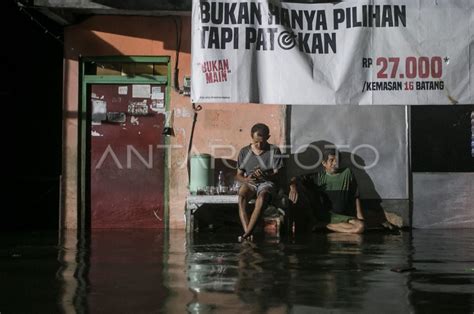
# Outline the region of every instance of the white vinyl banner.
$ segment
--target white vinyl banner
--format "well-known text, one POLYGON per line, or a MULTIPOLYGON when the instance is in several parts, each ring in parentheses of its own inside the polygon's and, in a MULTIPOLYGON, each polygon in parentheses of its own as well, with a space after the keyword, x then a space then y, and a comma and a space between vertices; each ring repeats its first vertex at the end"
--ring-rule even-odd
POLYGON ((289 3, 278 0, 193 0, 192 17, 192 71, 191 90, 193 102, 217 103, 250 103, 323 105, 332 104, 398 104, 402 105, 433 104, 474 104, 474 0, 363 0, 313 4, 289 3))

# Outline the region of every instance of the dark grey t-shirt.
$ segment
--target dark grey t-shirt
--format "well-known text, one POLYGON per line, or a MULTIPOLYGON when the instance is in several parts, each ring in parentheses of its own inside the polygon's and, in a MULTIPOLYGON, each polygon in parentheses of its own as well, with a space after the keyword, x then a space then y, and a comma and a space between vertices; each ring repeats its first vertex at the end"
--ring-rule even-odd
POLYGON ((282 168, 283 164, 281 156, 281 151, 276 145, 268 144, 268 149, 259 155, 254 154, 252 150, 250 145, 244 147, 240 150, 237 162, 237 168, 244 171, 248 175, 252 174, 252 173, 258 166, 262 171, 277 170, 282 168))

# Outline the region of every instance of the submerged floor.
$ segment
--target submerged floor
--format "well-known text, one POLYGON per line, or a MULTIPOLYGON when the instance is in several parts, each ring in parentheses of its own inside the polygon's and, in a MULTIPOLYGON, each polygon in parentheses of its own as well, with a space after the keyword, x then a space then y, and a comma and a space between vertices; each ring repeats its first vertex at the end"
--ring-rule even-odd
POLYGON ((155 313, 159 312, 176 313, 343 313, 474 313, 474 229, 417 231, 396 234, 370 233, 361 236, 318 233, 295 239, 261 238, 252 243, 238 243, 234 233, 197 234, 191 239, 182 231, 173 230, 167 235, 155 230, 106 230, 93 232, 90 238, 78 241, 74 232, 65 233, 59 243, 55 233, 38 232, 2 234, 0 241, 0 313, 155 313))

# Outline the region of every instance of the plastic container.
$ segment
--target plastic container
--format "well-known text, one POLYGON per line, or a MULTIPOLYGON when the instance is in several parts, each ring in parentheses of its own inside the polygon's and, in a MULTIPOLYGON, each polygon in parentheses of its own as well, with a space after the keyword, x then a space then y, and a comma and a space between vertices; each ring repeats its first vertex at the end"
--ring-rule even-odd
POLYGON ((211 167, 212 157, 208 154, 200 154, 196 155, 192 155, 190 162, 190 178, 189 189, 191 194, 196 194, 198 189, 202 189, 208 186, 212 186, 213 184, 214 171, 211 167))

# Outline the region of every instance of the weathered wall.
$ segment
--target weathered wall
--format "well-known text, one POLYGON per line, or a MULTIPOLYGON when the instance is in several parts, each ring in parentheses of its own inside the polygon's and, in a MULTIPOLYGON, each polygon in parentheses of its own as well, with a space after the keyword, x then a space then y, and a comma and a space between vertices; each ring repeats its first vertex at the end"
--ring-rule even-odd
POLYGON ((326 145, 335 145, 340 147, 342 164, 352 168, 359 184, 361 198, 365 200, 365 208, 394 213, 402 219, 404 225, 409 225, 409 213, 407 133, 408 127, 405 106, 292 106, 288 126, 291 131, 289 142, 292 154, 290 166, 288 170, 290 176, 303 173, 318 171, 319 148, 322 151, 326 145))
POLYGON ((418 228, 432 229, 439 228, 472 228, 474 225, 474 204, 471 199, 474 194, 474 173, 413 173, 413 200, 414 204, 413 215, 413 227, 418 228))
MULTIPOLYGON (((352 162, 351 166, 354 170, 360 184, 361 196, 365 198, 400 199, 408 199, 408 179, 407 126, 404 106, 292 106, 291 115, 291 136, 290 141, 292 153, 296 154, 308 151, 303 147, 313 143, 317 146, 331 144, 341 146, 340 151, 344 153, 342 157, 342 162, 352 162)), ((289 171, 300 172, 310 172, 295 165, 289 171)), ((318 151, 309 149, 309 157, 316 157, 318 151)), ((303 155, 300 159, 304 165, 311 165, 303 155)))
MULTIPOLYGON (((175 64, 176 33, 174 20, 169 17, 141 17, 97 16, 89 19, 80 24, 65 29, 64 113, 64 145, 63 149, 64 201, 65 228, 77 228, 77 190, 78 174, 77 170, 78 152, 78 111, 80 100, 79 93, 79 56, 170 56, 172 68, 175 64)), ((194 152, 213 154, 215 158, 235 159, 241 146, 248 144, 250 140, 249 129, 256 122, 268 123, 272 135, 271 142, 280 145, 284 143, 284 107, 280 106, 245 104, 213 104, 203 106, 203 110, 199 112, 194 134, 193 147, 194 152)), ((171 228, 184 228, 184 215, 185 199, 188 192, 188 176, 186 167, 187 149, 190 137, 193 115, 190 98, 173 91, 170 96, 170 109, 174 111, 174 128, 175 136, 171 137, 169 192, 169 220, 171 228)), ((190 17, 183 17, 183 29, 179 63, 180 87, 184 75, 190 75, 190 17)))

